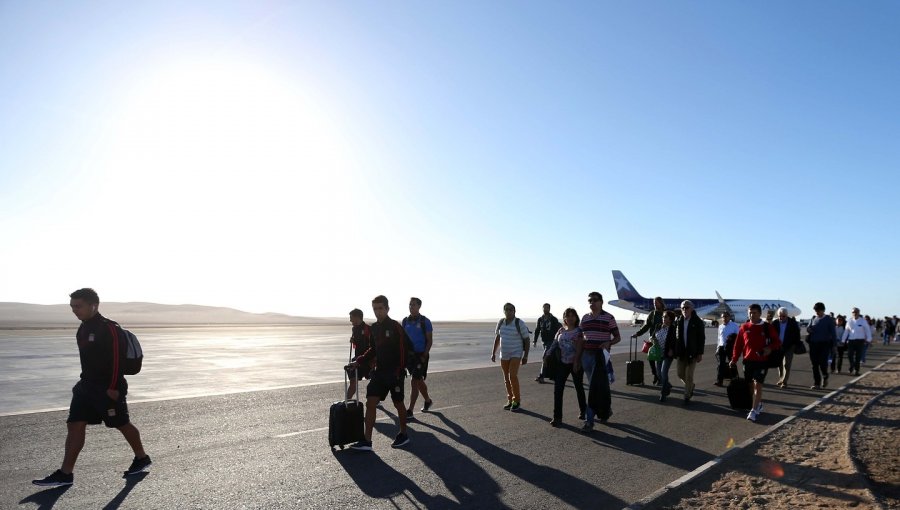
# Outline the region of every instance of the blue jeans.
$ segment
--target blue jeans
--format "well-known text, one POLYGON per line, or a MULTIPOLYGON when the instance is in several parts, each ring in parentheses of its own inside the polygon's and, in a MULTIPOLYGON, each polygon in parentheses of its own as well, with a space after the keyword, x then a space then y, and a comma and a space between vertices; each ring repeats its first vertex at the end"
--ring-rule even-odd
POLYGON ((658 369, 659 373, 658 377, 660 381, 661 387, 661 391, 663 395, 668 395, 671 388, 671 384, 669 382, 669 370, 671 366, 673 359, 669 358, 665 358, 660 361, 660 365, 658 369))

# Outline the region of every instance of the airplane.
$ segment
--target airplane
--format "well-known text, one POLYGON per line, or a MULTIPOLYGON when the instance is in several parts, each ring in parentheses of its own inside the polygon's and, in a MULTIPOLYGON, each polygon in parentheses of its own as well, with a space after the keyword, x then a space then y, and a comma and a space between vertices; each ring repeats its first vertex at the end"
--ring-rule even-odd
MULTIPOLYGON (((733 320, 739 324, 748 320, 747 309, 750 304, 757 303, 761 306, 764 318, 768 310, 776 311, 779 307, 785 307, 790 318, 801 315, 801 310, 792 303, 787 301, 774 299, 730 299, 726 300, 716 291, 717 299, 704 298, 696 299, 689 299, 694 305, 695 311, 699 317, 710 320, 713 326, 717 326, 722 313, 729 310, 732 314, 733 320)), ((610 301, 609 304, 639 314, 647 314, 654 309, 653 298, 647 298, 638 293, 621 271, 613 269, 612 273, 619 299, 610 301)), ((686 298, 663 298, 667 310, 680 310, 680 304, 686 298)))

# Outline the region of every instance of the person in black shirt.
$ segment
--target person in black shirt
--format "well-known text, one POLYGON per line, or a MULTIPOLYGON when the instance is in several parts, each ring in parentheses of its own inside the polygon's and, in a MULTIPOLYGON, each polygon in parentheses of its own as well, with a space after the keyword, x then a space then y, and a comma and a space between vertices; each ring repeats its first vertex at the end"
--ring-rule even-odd
MULTIPOLYGON (((549 312, 551 307, 549 303, 543 304, 543 314, 537 321, 533 343, 535 347, 539 337, 542 342, 544 349, 544 357, 547 357, 547 350, 553 342, 557 333, 562 326, 556 317, 549 312)), ((553 374, 548 373, 548 363, 542 363, 541 371, 535 381, 543 384, 546 378, 553 378, 553 374)))
MULTIPOLYGON (((353 361, 362 353, 366 352, 370 345, 371 332, 370 328, 363 320, 363 312, 358 309, 352 309, 349 314, 352 327, 350 340, 355 356, 350 360, 353 361)), ((349 382, 346 398, 348 400, 356 393, 357 383, 358 379, 365 379, 369 377, 370 367, 371 363, 361 363, 356 370, 348 370, 349 382)))
POLYGON ((49 487, 73 485, 73 471, 78 456, 84 445, 87 425, 103 423, 108 427, 118 429, 134 451, 135 457, 130 467, 124 473, 125 477, 146 471, 151 463, 150 457, 144 451, 139 431, 130 421, 126 401, 127 383, 122 372, 126 354, 125 339, 116 332, 121 330, 116 323, 104 317, 98 312, 99 298, 94 289, 84 288, 70 294, 70 306, 74 314, 82 323, 76 334, 82 371, 79 382, 75 385, 67 422, 68 431, 65 446, 65 454, 61 468, 45 478, 32 481, 35 485, 49 487))
POLYGON ((387 297, 380 295, 372 300, 373 309, 377 322, 371 325, 372 334, 370 347, 350 365, 359 366, 373 358, 376 362, 371 374, 366 396, 365 439, 351 445, 352 450, 372 451, 372 432, 375 422, 377 405, 390 394, 398 415, 399 432, 391 446, 395 448, 408 444, 410 440, 406 433, 406 408, 404 402, 404 391, 407 357, 414 354, 413 345, 402 326, 388 316, 389 307, 387 297))

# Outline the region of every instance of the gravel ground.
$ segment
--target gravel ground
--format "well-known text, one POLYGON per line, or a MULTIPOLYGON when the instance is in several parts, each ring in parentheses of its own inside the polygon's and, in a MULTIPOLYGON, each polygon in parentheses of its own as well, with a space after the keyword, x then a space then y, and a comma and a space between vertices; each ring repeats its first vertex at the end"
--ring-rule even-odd
POLYGON ((880 369, 875 370, 829 400, 804 413, 767 436, 733 455, 691 482, 672 490, 650 503, 646 508, 687 509, 705 508, 728 509, 780 509, 813 508, 900 509, 900 392, 897 387, 900 376, 900 357, 895 357, 880 369))

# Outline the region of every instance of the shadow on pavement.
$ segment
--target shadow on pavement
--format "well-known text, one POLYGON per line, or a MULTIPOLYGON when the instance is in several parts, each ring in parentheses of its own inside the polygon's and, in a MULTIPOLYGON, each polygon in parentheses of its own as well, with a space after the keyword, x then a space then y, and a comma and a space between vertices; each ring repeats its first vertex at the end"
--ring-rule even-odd
POLYGON ((714 458, 712 454, 670 439, 664 436, 624 423, 611 422, 594 430, 594 442, 599 445, 614 448, 632 455, 643 457, 649 460, 666 464, 685 471, 690 471, 714 458), (628 437, 620 437, 602 434, 603 427, 607 427, 627 433, 628 437))
POLYGON ((37 510, 48 510, 52 509, 62 495, 72 487, 71 485, 67 486, 52 488, 39 491, 19 501, 20 505, 27 503, 33 503, 37 505, 37 510))
MULTIPOLYGON (((432 415, 440 419, 447 428, 429 423, 420 423, 420 425, 431 429, 464 446, 468 447, 487 461, 506 471, 512 475, 577 508, 622 508, 626 503, 586 481, 551 467, 536 464, 526 457, 513 453, 470 433, 441 413, 433 411, 432 415)), ((436 461, 429 457, 422 460, 433 469, 446 469, 449 476, 469 476, 457 472, 457 469, 435 468, 436 461)), ((535 413, 526 413, 544 419, 548 417, 535 413)), ((459 457, 464 457, 463 453, 458 453, 459 457)))
POLYGON ((148 471, 127 477, 125 485, 120 491, 108 504, 103 507, 103 510, 115 510, 119 508, 128 496, 129 494, 136 485, 149 475, 148 471))
POLYGON ((501 508, 506 507, 499 496, 502 490, 498 482, 480 466, 448 443, 440 441, 434 433, 421 431, 414 434, 414 447, 407 451, 418 457, 422 463, 432 470, 459 503, 453 503, 454 507, 469 508, 501 508))
POLYGON ((377 453, 348 450, 340 451, 332 450, 333 455, 354 482, 365 495, 372 498, 391 501, 398 508, 415 507, 436 508, 440 509, 460 507, 460 505, 442 496, 432 496, 426 493, 413 481, 383 461, 377 453))

